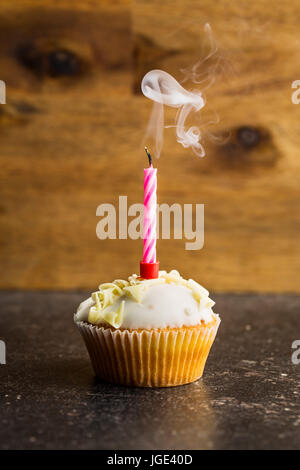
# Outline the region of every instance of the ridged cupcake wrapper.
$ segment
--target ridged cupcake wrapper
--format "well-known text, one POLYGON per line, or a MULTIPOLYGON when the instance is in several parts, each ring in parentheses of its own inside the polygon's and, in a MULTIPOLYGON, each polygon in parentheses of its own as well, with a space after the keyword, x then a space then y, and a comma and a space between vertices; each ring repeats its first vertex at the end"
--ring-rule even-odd
POLYGON ((216 323, 211 326, 201 325, 194 327, 184 327, 177 329, 157 329, 140 331, 134 330, 113 330, 109 328, 98 327, 84 322, 76 322, 87 348, 96 375, 105 381, 125 385, 147 387, 163 387, 179 385, 195 381, 202 376, 204 368, 209 352, 214 340, 221 320, 217 317, 216 323))

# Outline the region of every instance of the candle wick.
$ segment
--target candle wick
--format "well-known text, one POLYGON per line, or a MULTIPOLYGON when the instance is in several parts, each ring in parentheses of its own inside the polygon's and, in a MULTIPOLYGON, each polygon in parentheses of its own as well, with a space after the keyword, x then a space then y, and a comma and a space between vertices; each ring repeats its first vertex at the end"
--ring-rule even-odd
POLYGON ((152 166, 152 158, 150 153, 147 148, 146 146, 145 149, 145 150, 148 157, 149 162, 149 166, 152 166))

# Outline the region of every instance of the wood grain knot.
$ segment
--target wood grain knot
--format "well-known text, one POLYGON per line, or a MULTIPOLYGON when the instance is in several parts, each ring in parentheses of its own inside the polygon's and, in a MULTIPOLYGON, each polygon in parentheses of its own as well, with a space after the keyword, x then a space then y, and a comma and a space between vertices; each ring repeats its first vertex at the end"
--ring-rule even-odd
POLYGON ((280 157, 280 153, 273 140, 271 133, 265 128, 245 125, 237 127, 219 135, 221 142, 223 136, 224 142, 219 147, 215 147, 216 157, 215 163, 217 162, 219 165, 228 169, 242 171, 247 168, 247 170, 263 167, 273 168, 280 157))
POLYGON ((243 126, 239 128, 238 128, 236 132, 237 138, 240 144, 245 148, 252 148, 259 144, 261 140, 261 133, 259 129, 253 127, 247 126, 243 126))
POLYGON ((17 57, 21 64, 31 71, 36 75, 40 77, 48 76, 54 78, 78 76, 82 70, 81 61, 79 57, 71 51, 61 48, 62 49, 46 50, 41 50, 34 44, 28 44, 17 48, 17 57))
POLYGON ((80 61, 77 56, 73 53, 69 51, 65 50, 58 50, 49 53, 48 57, 49 67, 49 73, 52 77, 67 76, 78 75, 81 69, 80 65, 80 61))

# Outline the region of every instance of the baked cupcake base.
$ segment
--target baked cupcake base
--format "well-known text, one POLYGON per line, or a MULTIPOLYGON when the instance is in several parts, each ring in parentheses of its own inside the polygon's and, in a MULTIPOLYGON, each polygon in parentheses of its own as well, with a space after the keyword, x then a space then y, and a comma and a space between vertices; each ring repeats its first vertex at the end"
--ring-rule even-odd
POLYGON ((220 323, 219 317, 215 316, 213 321, 207 324, 202 323, 198 325, 186 327, 145 330, 138 330, 116 329, 104 326, 97 326, 81 321, 75 321, 85 342, 96 375, 103 380, 113 383, 123 385, 145 387, 166 387, 186 384, 197 380, 202 376, 205 364, 220 323))

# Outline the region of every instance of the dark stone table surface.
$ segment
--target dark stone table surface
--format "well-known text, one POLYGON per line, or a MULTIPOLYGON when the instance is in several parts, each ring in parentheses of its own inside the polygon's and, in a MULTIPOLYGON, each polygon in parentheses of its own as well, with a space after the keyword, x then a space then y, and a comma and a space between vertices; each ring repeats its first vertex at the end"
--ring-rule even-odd
POLYGON ((292 342, 300 338, 300 297, 277 295, 214 295, 222 322, 202 379, 192 384, 174 388, 146 389, 120 387, 101 382, 94 377, 84 345, 72 319, 73 313, 79 302, 87 297, 87 293, 73 292, 63 293, 1 292, 0 297, 0 339, 6 342, 6 365, 0 365, 0 448, 5 449, 291 449, 300 448, 300 366, 292 363, 292 342))

